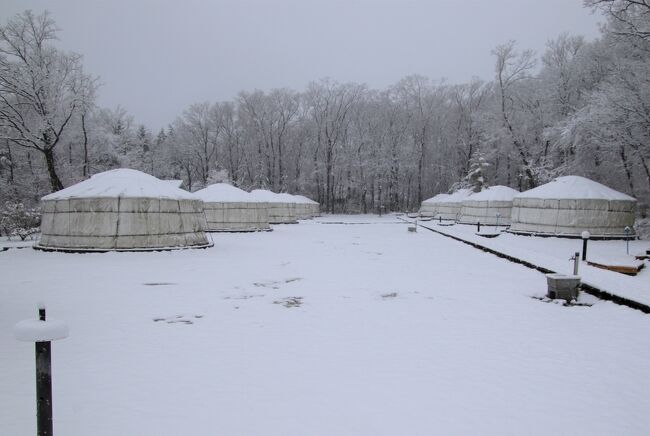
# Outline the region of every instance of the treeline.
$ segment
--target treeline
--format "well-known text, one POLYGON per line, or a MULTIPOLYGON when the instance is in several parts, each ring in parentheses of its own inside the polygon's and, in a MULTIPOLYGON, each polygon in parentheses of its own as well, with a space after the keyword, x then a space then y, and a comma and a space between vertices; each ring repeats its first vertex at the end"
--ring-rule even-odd
POLYGON ((361 84, 319 80, 300 92, 288 89, 242 92, 232 101, 195 103, 166 128, 154 133, 123 110, 96 107, 97 80, 84 73, 80 56, 55 48, 56 24, 48 14, 22 13, 0 28, 0 201, 35 203, 42 195, 111 168, 130 167, 164 178, 182 178, 189 189, 196 190, 210 183, 227 180, 245 189, 262 188, 306 195, 320 201, 323 210, 341 212, 418 209, 421 200, 453 188, 486 183, 507 185, 523 191, 560 175, 575 174, 592 178, 648 202, 650 193, 650 5, 645 2, 614 0, 588 0, 585 7, 600 9, 608 19, 598 40, 564 34, 551 41, 540 55, 508 42, 493 49, 495 72, 493 81, 474 80, 465 84, 451 84, 419 76, 408 76, 387 89, 375 90, 361 84))

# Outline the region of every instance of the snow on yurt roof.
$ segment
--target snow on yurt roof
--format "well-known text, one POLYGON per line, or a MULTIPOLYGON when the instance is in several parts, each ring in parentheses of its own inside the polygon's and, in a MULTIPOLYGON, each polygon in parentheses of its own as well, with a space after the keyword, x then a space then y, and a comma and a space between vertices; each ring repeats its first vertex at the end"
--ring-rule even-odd
POLYGON ((448 197, 449 197, 449 194, 443 193, 441 193, 423 201, 423 203, 433 203, 438 202, 444 200, 448 197))
POLYGON ((513 197, 520 192, 510 187, 505 186, 497 185, 488 188, 478 193, 473 194, 468 200, 477 201, 512 201, 513 197))
POLYGON ((251 195, 259 201, 266 202, 281 203, 285 203, 288 201, 278 196, 280 195, 267 190, 257 189, 250 192, 251 195))
POLYGON ((170 179, 168 180, 162 180, 162 181, 171 185, 177 188, 181 188, 182 184, 183 184, 183 180, 170 179))
POLYGON ((277 193, 279 194, 275 194, 282 200, 283 200, 288 203, 298 203, 298 201, 296 197, 290 194, 286 193, 277 193))
POLYGON ((466 199, 474 193, 471 189, 460 189, 453 193, 448 195, 448 196, 436 201, 441 201, 447 203, 456 203, 461 202, 466 199))
POLYGON ((200 198, 205 202, 259 202, 260 200, 250 193, 226 183, 217 183, 195 192, 194 194, 200 198))
POLYGON ((91 178, 54 193, 44 196, 41 200, 55 200, 75 198, 97 198, 101 197, 146 198, 189 199, 195 200, 197 199, 194 195, 146 173, 131 169, 115 169, 93 175, 91 178))
POLYGON ((566 199, 591 199, 636 201, 633 197, 624 194, 592 180, 578 176, 566 176, 559 177, 548 183, 524 192, 517 195, 516 198, 566 199))
POLYGON ((293 196, 296 200, 296 202, 306 204, 318 204, 317 202, 305 196, 299 195, 293 195, 293 196))

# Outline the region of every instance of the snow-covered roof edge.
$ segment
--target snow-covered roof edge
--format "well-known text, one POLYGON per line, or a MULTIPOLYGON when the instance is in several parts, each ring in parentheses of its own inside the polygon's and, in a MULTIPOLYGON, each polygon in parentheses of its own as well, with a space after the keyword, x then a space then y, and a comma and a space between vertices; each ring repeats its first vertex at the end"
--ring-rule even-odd
POLYGON ((567 199, 588 199, 613 200, 636 201, 636 199, 628 195, 615 190, 607 186, 581 176, 565 176, 559 177, 548 183, 521 193, 515 196, 515 198, 567 199))
POLYGON ((62 190, 44 196, 41 200, 58 200, 80 198, 157 198, 199 200, 191 193, 178 188, 167 182, 140 171, 122 168, 111 170, 93 175, 92 177, 62 190))

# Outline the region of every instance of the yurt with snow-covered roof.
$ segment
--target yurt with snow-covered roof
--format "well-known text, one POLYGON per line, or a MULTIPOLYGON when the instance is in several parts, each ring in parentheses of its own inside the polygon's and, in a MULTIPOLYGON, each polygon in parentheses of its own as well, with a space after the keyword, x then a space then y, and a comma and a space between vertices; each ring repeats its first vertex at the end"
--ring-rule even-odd
POLYGON ((267 190, 255 189, 250 194, 257 200, 267 203, 269 220, 270 224, 293 224, 297 223, 297 219, 295 207, 295 199, 286 197, 286 195, 277 194, 267 190))
POLYGON ((204 202, 204 208, 207 224, 207 231, 218 232, 236 232, 267 231, 271 230, 269 222, 267 203, 256 199, 252 194, 226 183, 216 183, 193 193, 204 202))
POLYGON ((441 193, 430 198, 425 200, 421 203, 421 207, 419 212, 420 216, 425 217, 432 217, 436 216, 438 210, 438 206, 440 202, 450 195, 445 193, 441 193))
POLYGON ((459 217, 458 222, 462 224, 475 224, 479 222, 485 225, 509 225, 510 221, 513 199, 515 195, 519 194, 519 191, 506 186, 497 185, 488 188, 478 193, 473 194, 463 200, 459 217))
POLYGON ((319 215, 319 204, 316 202, 304 196, 300 195, 293 195, 296 202, 296 213, 299 219, 309 219, 319 215))
POLYGON ((205 234, 206 225, 202 201, 192 194, 147 174, 132 169, 117 169, 97 174, 86 180, 42 198, 41 237, 35 248, 46 250, 65 251, 139 251, 207 247, 212 245, 205 234))
POLYGON ((462 202, 474 192, 470 189, 460 189, 460 190, 441 198, 434 203, 435 211, 434 218, 439 218, 443 220, 451 220, 456 221, 459 217, 462 206, 462 202))
POLYGON ((595 238, 618 238, 625 237, 625 227, 633 228, 635 218, 636 202, 634 198, 589 179, 577 176, 567 176, 557 178, 549 183, 519 194, 513 198, 510 233, 572 237, 580 237, 583 231, 587 231, 595 238))

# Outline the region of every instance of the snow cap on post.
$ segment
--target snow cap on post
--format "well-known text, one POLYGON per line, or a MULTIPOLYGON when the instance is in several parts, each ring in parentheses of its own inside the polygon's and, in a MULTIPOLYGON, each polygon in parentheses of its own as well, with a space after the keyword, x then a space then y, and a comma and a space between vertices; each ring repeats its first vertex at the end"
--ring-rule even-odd
POLYGON ((589 239, 590 237, 591 236, 589 231, 586 230, 581 233, 582 240, 583 239, 589 239))
POLYGON ((63 339, 69 336, 69 330, 67 325, 65 322, 51 319, 49 320, 43 321, 36 319, 27 319, 17 323, 13 329, 14 336, 18 341, 29 342, 44 342, 63 339))

